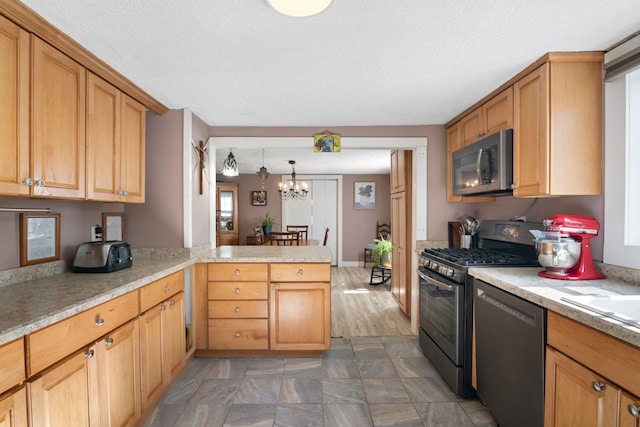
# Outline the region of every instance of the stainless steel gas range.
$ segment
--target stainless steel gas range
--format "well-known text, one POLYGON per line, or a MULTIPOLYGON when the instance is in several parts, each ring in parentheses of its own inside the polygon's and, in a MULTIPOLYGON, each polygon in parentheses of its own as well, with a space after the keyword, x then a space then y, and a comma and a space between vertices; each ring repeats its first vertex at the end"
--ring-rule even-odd
POLYGON ((541 223, 502 221, 483 221, 478 234, 478 247, 469 249, 450 248, 446 249, 425 249, 422 254, 418 271, 420 278, 419 317, 420 321, 419 342, 422 350, 455 393, 463 397, 473 397, 475 394, 471 384, 473 280, 468 274, 468 269, 472 267, 477 268, 538 266, 536 250, 530 230, 543 228, 541 223))

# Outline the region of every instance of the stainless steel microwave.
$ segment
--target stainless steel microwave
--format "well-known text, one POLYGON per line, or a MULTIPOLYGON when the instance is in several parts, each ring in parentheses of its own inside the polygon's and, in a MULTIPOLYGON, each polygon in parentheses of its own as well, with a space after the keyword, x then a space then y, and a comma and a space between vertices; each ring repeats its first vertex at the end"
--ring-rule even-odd
POLYGON ((452 153, 452 191, 454 195, 466 196, 477 195, 505 195, 512 194, 513 188, 513 130, 509 129, 495 133, 452 153))

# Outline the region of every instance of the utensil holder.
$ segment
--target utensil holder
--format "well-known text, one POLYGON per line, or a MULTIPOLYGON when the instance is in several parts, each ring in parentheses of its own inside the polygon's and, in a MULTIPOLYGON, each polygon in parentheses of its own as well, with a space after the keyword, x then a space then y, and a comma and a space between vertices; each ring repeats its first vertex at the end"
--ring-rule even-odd
POLYGON ((465 234, 460 236, 460 248, 467 249, 471 248, 472 240, 472 238, 473 236, 465 234))

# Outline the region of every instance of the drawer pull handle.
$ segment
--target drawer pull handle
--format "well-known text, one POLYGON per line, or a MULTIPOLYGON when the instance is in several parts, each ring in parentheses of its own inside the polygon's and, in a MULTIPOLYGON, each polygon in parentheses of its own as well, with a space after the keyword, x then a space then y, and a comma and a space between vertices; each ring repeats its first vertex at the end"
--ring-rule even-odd
POLYGON ((85 356, 90 359, 93 358, 95 353, 93 349, 91 350, 89 350, 85 352, 85 356))
POLYGON ((235 288, 235 294, 239 294, 240 292, 240 288, 235 288))
POLYGON ((627 408, 628 408, 629 413, 634 417, 636 418, 640 418, 640 407, 639 405, 629 404, 627 408))
POLYGON ((297 276, 302 276, 303 274, 303 270, 301 269, 299 269, 297 273, 299 275, 297 276))
POLYGON ((165 286, 164 290, 165 292, 169 292, 170 290, 170 286, 168 285, 166 286, 165 286))
POLYGON ((240 275, 240 270, 238 269, 236 269, 234 273, 237 277, 238 276, 240 275))
POLYGON ((594 391, 599 392, 601 392, 605 390, 605 384, 601 382, 595 381, 592 382, 592 387, 594 391))
POLYGON ((166 310, 166 306, 167 305, 163 304, 160 306, 160 310, 162 311, 165 311, 166 310))
POLYGON ((236 307, 235 310, 236 313, 240 313, 241 309, 240 311, 240 307, 236 307))
POLYGON ((175 300, 170 300, 169 304, 171 305, 169 306, 174 306, 175 304, 175 300))
POLYGON ((114 342, 113 338, 109 337, 111 338, 106 339, 105 342, 106 346, 112 346, 114 342))
POLYGON ((104 319, 97 317, 95 323, 96 326, 100 327, 104 325, 104 319))
POLYGON ((241 333, 240 332, 236 332, 235 334, 235 338, 239 338, 241 337, 241 333))

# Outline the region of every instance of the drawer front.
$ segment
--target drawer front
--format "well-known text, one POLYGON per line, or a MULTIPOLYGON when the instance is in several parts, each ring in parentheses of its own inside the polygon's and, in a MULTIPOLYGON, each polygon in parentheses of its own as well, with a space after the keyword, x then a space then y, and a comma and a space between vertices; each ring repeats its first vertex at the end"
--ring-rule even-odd
POLYGON ((249 263, 210 263, 208 266, 208 281, 225 281, 229 282, 248 281, 268 281, 268 264, 260 263, 255 264, 249 263))
POLYGON ((309 281, 314 282, 329 282, 331 279, 331 267, 329 263, 318 264, 304 263, 288 263, 284 264, 271 264, 271 282, 305 282, 309 281))
POLYGON ((0 394, 4 393, 7 390, 21 383, 25 378, 25 363, 24 340, 21 338, 17 340, 0 346, 0 394))
POLYGON ((268 319, 209 319, 208 324, 208 331, 209 349, 214 350, 263 350, 268 349, 269 342, 268 335, 268 319))
POLYGON ((140 289, 140 312, 143 312, 147 310, 179 292, 184 290, 184 272, 180 271, 153 282, 145 286, 140 289))
POLYGON ((268 296, 268 290, 267 283, 251 282, 243 283, 208 282, 208 299, 211 300, 266 300, 268 296))
POLYGON ((255 301, 251 300, 247 301, 242 300, 236 301, 228 301, 223 300, 219 301, 208 301, 208 318, 225 318, 229 319, 238 318, 268 318, 268 303, 266 300, 260 301, 255 301))
POLYGON ((32 375, 51 365, 81 348, 89 344, 123 324, 134 318, 138 315, 138 292, 134 291, 90 309, 35 332, 27 336, 29 360, 29 369, 28 374, 32 375))

